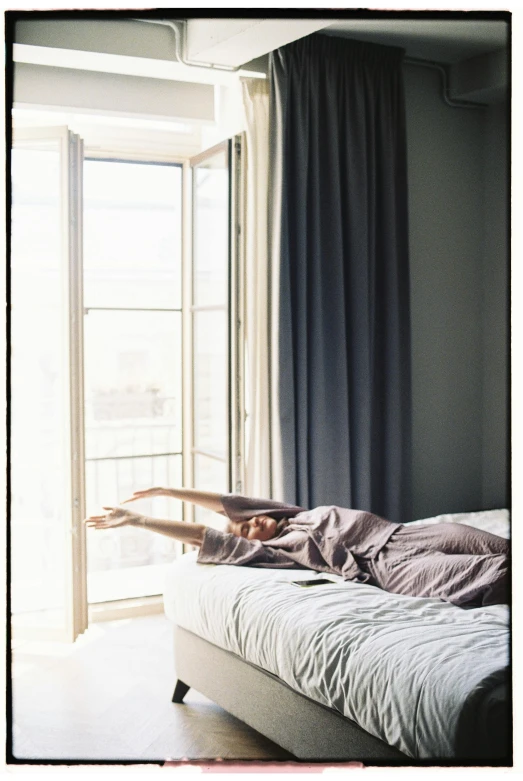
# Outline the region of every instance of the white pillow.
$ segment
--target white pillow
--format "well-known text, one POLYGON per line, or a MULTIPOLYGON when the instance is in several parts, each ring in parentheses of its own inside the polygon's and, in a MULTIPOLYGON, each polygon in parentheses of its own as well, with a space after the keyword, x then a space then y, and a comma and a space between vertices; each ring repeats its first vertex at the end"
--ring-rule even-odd
POLYGON ((414 525, 442 523, 460 523, 474 527, 497 535, 506 538, 510 538, 510 517, 508 509, 500 509, 498 510, 492 510, 467 513, 444 514, 429 518, 415 521, 406 525, 410 526, 414 525))

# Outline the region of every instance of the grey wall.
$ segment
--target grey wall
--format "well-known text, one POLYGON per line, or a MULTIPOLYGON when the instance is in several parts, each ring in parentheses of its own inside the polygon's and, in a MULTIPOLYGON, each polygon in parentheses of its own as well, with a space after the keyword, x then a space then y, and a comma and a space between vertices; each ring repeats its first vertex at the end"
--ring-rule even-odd
POLYGON ((408 147, 412 324, 413 438, 413 519, 446 512, 474 511, 484 507, 505 506, 505 411, 503 363, 506 355, 506 305, 505 301, 506 265, 503 224, 505 215, 503 151, 500 137, 502 111, 450 108, 442 101, 439 74, 431 69, 407 65, 405 71, 408 147))
POLYGON ((484 507, 495 507, 506 506, 508 458, 507 451, 507 438, 508 352, 506 347, 509 335, 508 276, 508 265, 502 261, 508 256, 509 246, 507 218, 509 199, 507 184, 508 167, 507 160, 507 120, 505 103, 489 108, 485 120, 484 148, 485 152, 484 185, 483 306, 483 347, 484 369, 483 402, 483 501, 484 507))

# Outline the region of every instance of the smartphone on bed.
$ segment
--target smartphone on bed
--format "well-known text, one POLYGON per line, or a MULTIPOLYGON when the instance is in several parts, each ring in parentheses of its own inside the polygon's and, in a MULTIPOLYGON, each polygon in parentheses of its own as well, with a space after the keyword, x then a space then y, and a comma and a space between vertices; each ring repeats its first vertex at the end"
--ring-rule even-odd
POLYGON ((293 581, 289 581, 293 585, 301 587, 309 587, 319 585, 329 584, 334 585, 334 583, 332 580, 321 578, 316 579, 293 581))

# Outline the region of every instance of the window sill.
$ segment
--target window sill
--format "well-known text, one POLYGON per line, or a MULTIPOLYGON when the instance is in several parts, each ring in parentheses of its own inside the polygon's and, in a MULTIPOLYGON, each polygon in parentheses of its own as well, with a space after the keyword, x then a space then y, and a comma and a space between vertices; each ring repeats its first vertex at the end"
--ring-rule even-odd
POLYGON ((162 595, 147 597, 90 604, 88 608, 89 624, 98 622, 115 620, 138 617, 163 613, 164 609, 162 595))

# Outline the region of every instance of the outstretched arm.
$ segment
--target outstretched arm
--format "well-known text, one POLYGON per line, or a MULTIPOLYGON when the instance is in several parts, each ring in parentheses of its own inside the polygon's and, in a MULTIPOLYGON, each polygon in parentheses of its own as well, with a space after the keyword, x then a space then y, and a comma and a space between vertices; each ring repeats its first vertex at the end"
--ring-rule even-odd
POLYGON ((220 514, 225 515, 221 498, 222 494, 192 489, 180 488, 182 489, 161 488, 157 487, 134 492, 132 496, 121 504, 144 498, 151 498, 157 496, 165 496, 178 499, 192 503, 220 514))
POLYGON ((98 529, 109 529, 129 525, 150 530, 170 537, 187 544, 201 546, 207 526, 203 525, 176 521, 153 518, 136 513, 120 507, 104 507, 105 513, 100 515, 91 516, 85 520, 86 526, 98 529))
POLYGON ((196 546, 200 548, 197 561, 201 563, 212 563, 268 567, 301 568, 286 552, 271 548, 262 544, 261 540, 249 540, 199 524, 189 523, 153 518, 135 513, 123 507, 104 507, 104 514, 91 516, 85 520, 85 525, 98 529, 109 529, 129 525, 163 534, 187 544, 196 546))

